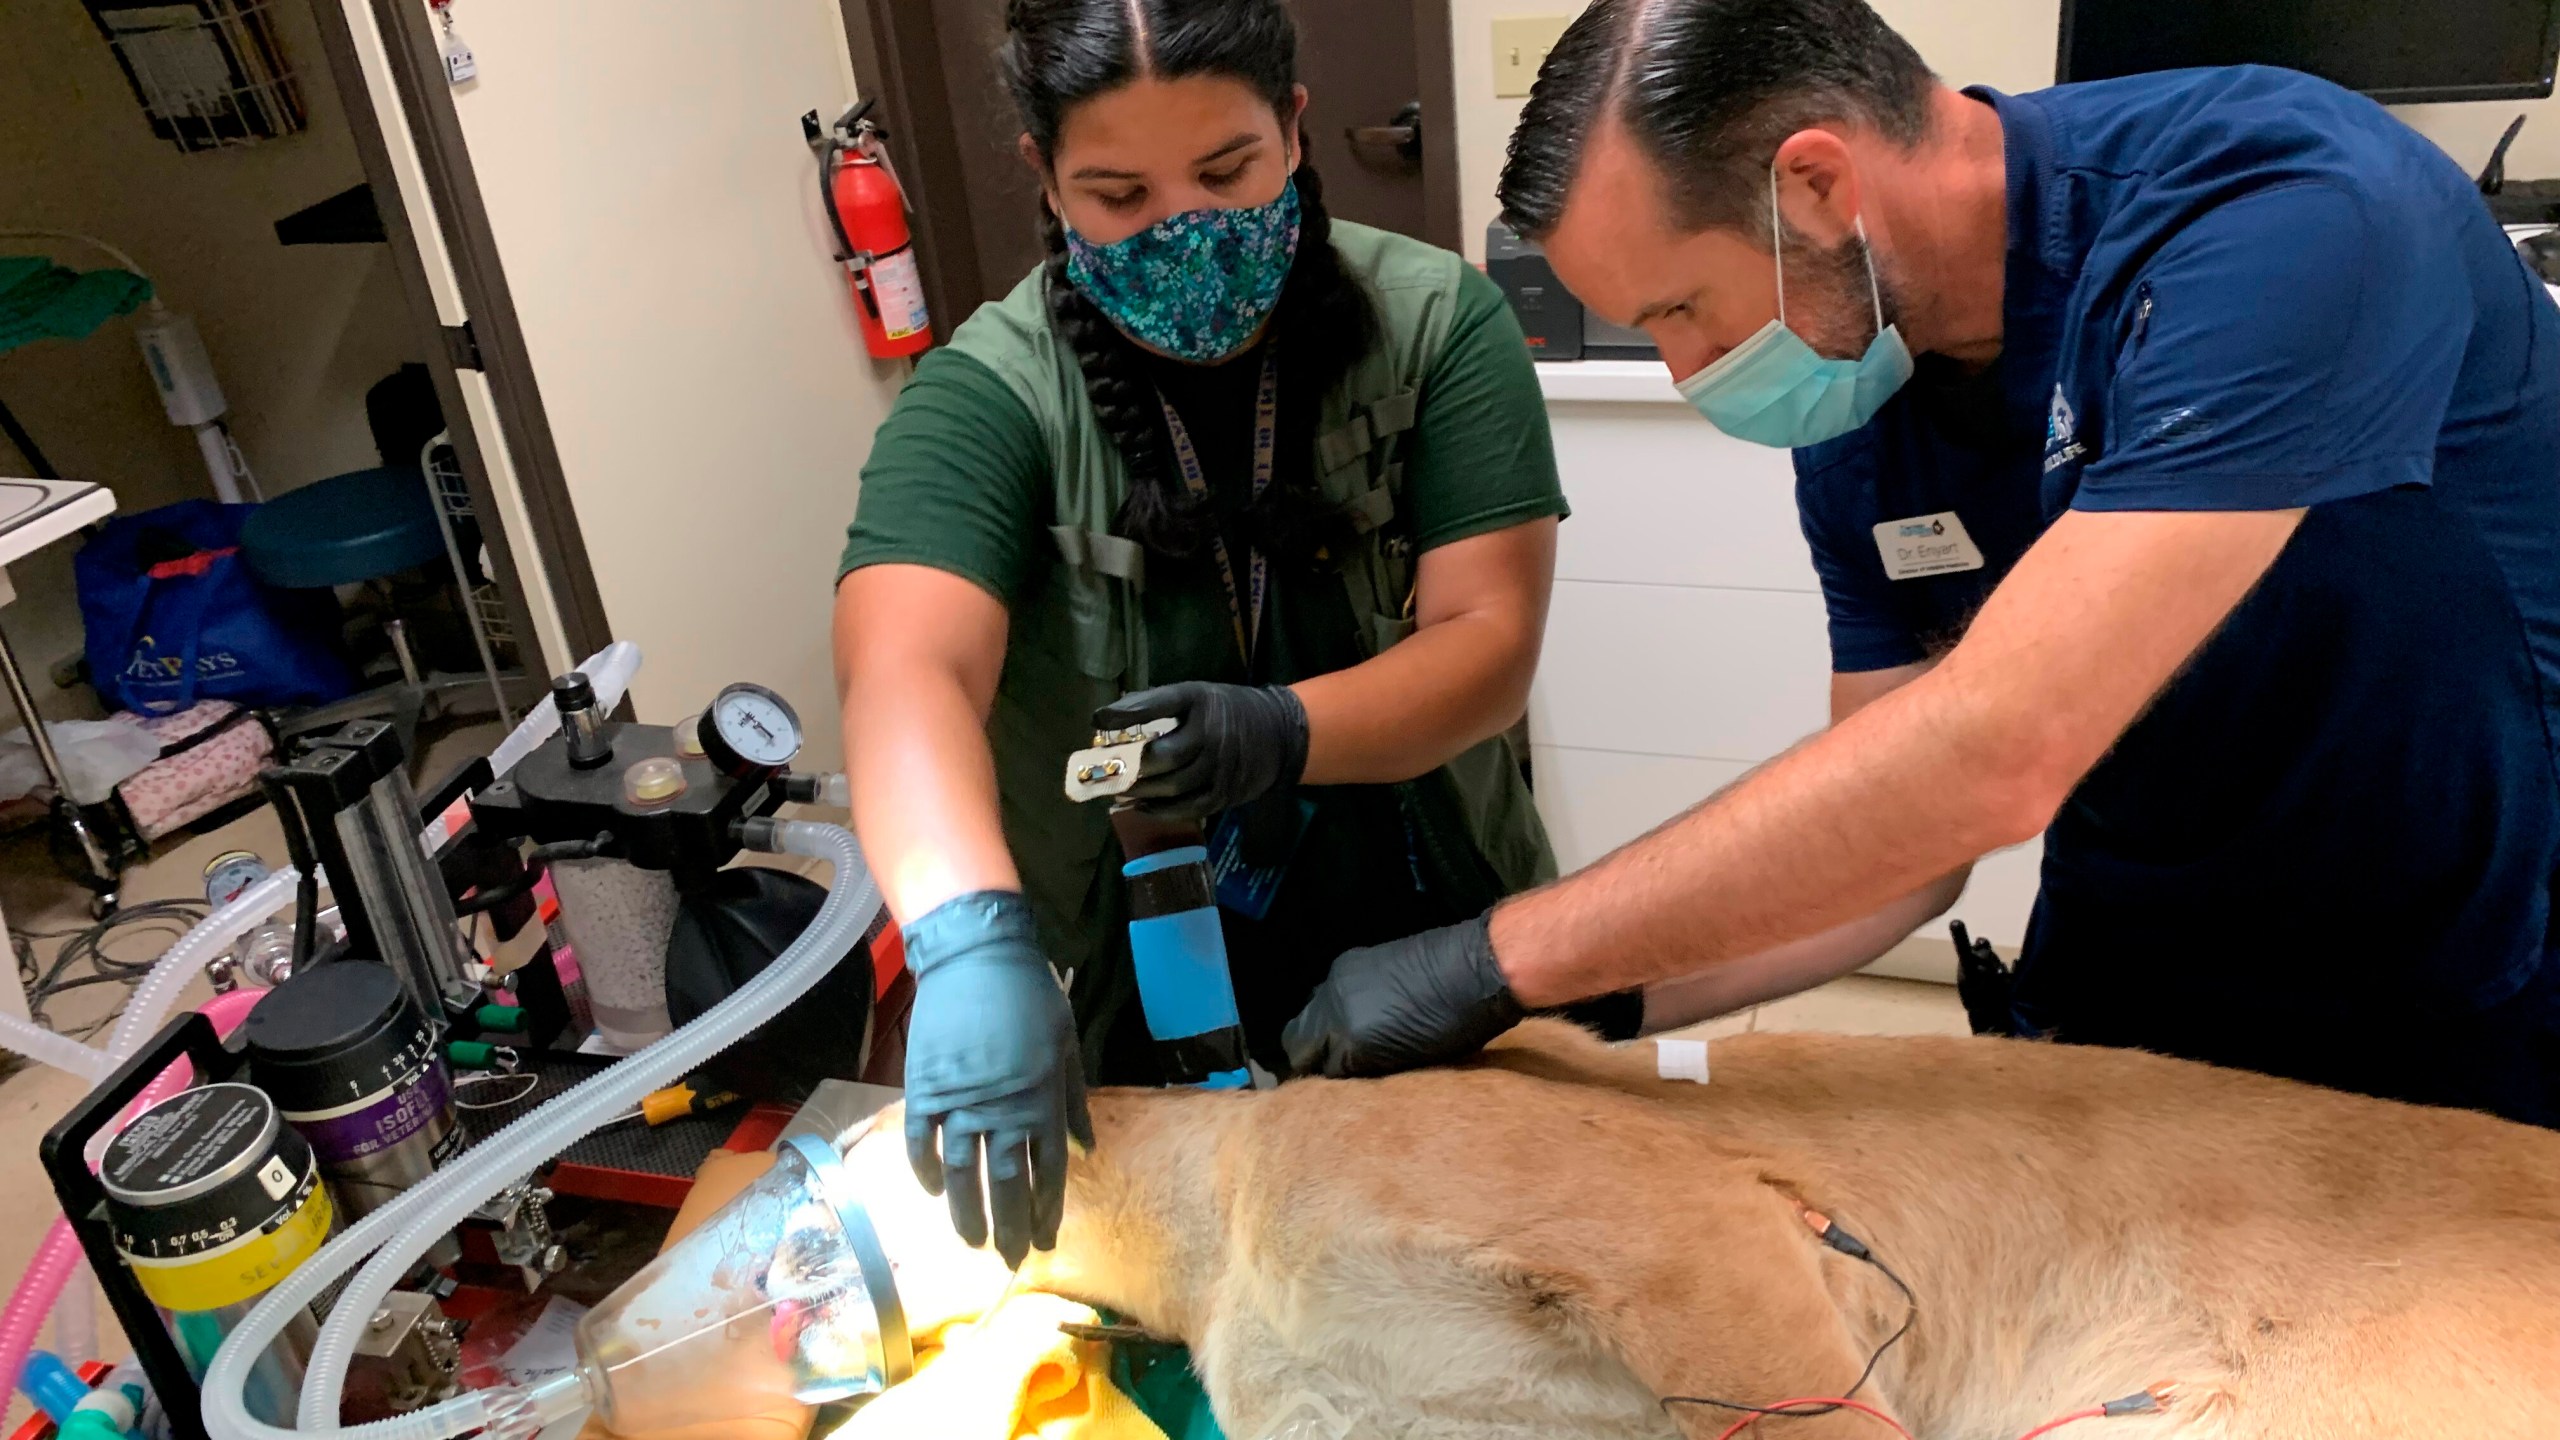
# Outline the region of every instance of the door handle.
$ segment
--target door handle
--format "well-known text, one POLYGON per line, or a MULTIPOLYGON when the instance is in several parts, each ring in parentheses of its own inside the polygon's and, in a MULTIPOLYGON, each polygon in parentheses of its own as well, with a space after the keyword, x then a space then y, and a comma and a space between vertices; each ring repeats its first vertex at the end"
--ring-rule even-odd
POLYGON ((1387 125, 1346 126, 1345 136, 1355 146, 1391 148, 1405 159, 1419 161, 1422 157, 1421 104, 1416 100, 1408 102, 1398 110, 1387 125))

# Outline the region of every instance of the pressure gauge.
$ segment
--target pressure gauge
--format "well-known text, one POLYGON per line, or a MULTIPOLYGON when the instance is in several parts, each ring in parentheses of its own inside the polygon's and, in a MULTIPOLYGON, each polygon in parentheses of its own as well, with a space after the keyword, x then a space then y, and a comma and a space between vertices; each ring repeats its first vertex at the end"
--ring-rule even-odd
POLYGON ((739 682, 720 691, 697 725, 705 757, 722 772, 737 778, 778 771, 789 765, 802 748, 804 733, 795 711, 779 695, 761 686, 739 682))
POLYGON ((260 857, 250 851, 234 850, 215 856, 204 868, 204 886, 207 902, 217 908, 228 904, 253 885, 266 878, 269 869, 260 857))

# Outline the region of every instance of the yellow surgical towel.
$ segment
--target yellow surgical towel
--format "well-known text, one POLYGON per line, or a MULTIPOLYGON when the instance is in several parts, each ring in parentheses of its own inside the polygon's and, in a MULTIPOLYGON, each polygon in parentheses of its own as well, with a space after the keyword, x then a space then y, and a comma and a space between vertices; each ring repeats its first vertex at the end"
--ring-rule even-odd
POLYGON ((1108 1347, 1100 1342, 1078 1341, 1058 1331, 1061 1323, 1095 1324, 1093 1309, 1055 1296, 1019 1292, 975 1324, 960 1324, 919 1343, 917 1374, 866 1404, 834 1434, 834 1440, 1165 1440, 1163 1432, 1111 1383, 1108 1347))

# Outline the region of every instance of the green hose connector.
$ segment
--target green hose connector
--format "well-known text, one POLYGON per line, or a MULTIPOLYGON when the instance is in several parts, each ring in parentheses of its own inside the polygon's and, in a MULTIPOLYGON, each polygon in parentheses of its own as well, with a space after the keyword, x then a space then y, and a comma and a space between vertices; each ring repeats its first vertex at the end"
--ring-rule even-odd
POLYGON ((446 1044, 446 1055, 449 1063, 457 1067, 475 1069, 492 1069, 498 1066, 497 1047, 491 1043, 476 1041, 457 1041, 446 1044))
POLYGON ((474 1019, 481 1030, 513 1033, 522 1031, 525 1027, 524 1011, 522 1007, 493 1004, 478 1006, 473 1013, 474 1019))

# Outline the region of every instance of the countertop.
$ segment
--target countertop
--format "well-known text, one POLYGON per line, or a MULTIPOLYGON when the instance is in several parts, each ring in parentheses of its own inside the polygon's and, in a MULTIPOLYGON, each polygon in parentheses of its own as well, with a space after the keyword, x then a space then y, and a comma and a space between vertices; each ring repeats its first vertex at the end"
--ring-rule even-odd
POLYGON ((1545 399, 1550 402, 1641 403, 1685 404, 1673 385, 1666 367, 1656 359, 1638 360, 1538 361, 1535 366, 1545 399))

